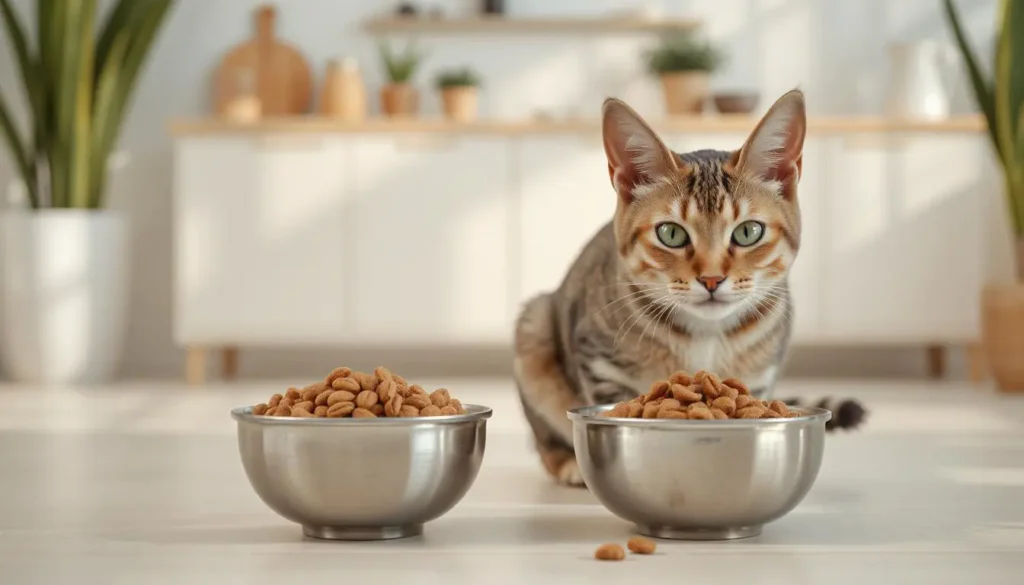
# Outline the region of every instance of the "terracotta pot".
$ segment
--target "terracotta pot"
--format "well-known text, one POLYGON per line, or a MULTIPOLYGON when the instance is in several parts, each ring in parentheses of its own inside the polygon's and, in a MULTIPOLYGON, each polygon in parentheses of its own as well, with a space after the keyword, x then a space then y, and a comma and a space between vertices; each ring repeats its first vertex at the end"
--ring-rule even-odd
POLYGON ((383 113, 388 116, 398 117, 399 116, 414 116, 418 113, 419 105, 419 96, 418 91, 413 85, 402 83, 400 84, 388 84, 383 87, 380 92, 381 106, 383 113))
POLYGON ((991 285, 984 288, 982 302, 982 338, 985 354, 985 358, 999 389, 1005 392, 1024 392, 1024 283, 1003 285, 991 285))
POLYGON ((460 122, 470 122, 476 119, 478 111, 478 91, 476 87, 468 86, 452 87, 442 89, 442 94, 443 108, 446 118, 460 122))
POLYGON ((703 112, 710 93, 710 77, 707 72, 699 71, 689 71, 685 72, 666 73, 661 75, 663 94, 666 108, 668 115, 685 115, 703 112))

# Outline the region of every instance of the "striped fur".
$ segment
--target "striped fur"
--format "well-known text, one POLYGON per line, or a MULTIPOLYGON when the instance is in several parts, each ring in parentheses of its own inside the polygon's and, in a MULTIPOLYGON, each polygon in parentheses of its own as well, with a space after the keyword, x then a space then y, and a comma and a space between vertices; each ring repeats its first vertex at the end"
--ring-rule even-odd
POLYGON ((786 277, 799 249, 801 225, 796 190, 801 167, 805 120, 803 95, 795 90, 778 99, 745 143, 732 152, 706 150, 677 154, 667 149, 641 117, 620 100, 607 100, 604 107, 604 140, 611 182, 619 199, 614 218, 587 243, 558 288, 527 301, 517 322, 515 340, 515 375, 525 416, 532 429, 544 468, 561 484, 582 485, 572 447, 571 426, 565 411, 574 407, 625 400, 647 391, 652 383, 678 370, 707 370, 744 380, 758 396, 770 396, 791 335, 793 309, 786 277), (657 225, 670 220, 684 227, 692 241, 688 246, 671 248, 658 241, 657 225), (752 218, 765 225, 763 239, 747 248, 729 240, 735 227, 752 218), (701 283, 724 277, 715 289, 701 283))

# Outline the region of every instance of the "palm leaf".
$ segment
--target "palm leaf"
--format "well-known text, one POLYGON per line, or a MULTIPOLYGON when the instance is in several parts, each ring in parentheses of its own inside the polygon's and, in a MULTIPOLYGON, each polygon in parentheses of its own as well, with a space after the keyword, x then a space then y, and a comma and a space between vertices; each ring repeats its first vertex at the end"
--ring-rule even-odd
POLYGON ((75 64, 73 83, 66 88, 71 95, 73 106, 69 142, 69 158, 71 162, 68 181, 68 206, 80 208, 88 206, 90 181, 89 174, 91 165, 90 157, 101 156, 101 153, 91 153, 92 142, 91 138, 93 115, 92 101, 93 97, 95 46, 95 26, 96 0, 82 0, 77 21, 69 30, 74 31, 74 35, 69 35, 67 49, 75 51, 75 57, 68 60, 75 64))
POLYGON ((15 129, 6 105, 0 103, 0 115, 3 119, 1 123, 4 127, 4 132, 13 155, 17 158, 16 162, 33 206, 37 205, 38 186, 35 170, 35 152, 39 147, 40 132, 38 126, 41 121, 41 95, 38 80, 37 66, 30 53, 24 28, 8 0, 0 0, 0 9, 11 46, 18 64, 28 103, 35 123, 33 145, 26 145, 22 143, 15 129))
POLYGON ((945 11, 957 42, 966 64, 978 106, 986 118, 991 139, 1000 161, 1006 161, 996 129, 997 125, 994 92, 992 84, 985 79, 975 53, 966 37, 958 12, 955 7, 952 0, 943 0, 945 11))
POLYGON ((38 200, 35 188, 35 183, 30 166, 28 153, 14 124, 2 95, 0 95, 0 128, 7 144, 10 152, 27 188, 32 208, 38 207, 38 200))
POLYGON ((99 136, 94 139, 94 148, 103 155, 101 160, 94 163, 99 166, 93 185, 90 189, 90 206, 99 206, 102 202, 106 172, 107 157, 112 150, 119 135, 126 114, 126 110, 138 81, 139 75, 157 35, 173 4, 173 0, 152 0, 146 4, 147 11, 140 13, 138 22, 129 30, 125 30, 122 34, 129 36, 128 46, 121 62, 120 71, 116 78, 117 82, 109 98, 105 98, 105 108, 110 110, 104 114, 104 123, 96 125, 99 136))
POLYGON ((104 23, 97 41, 96 50, 96 73, 97 79, 111 58, 115 42, 123 31, 138 19, 140 13, 148 7, 148 0, 120 0, 116 6, 111 10, 104 23))

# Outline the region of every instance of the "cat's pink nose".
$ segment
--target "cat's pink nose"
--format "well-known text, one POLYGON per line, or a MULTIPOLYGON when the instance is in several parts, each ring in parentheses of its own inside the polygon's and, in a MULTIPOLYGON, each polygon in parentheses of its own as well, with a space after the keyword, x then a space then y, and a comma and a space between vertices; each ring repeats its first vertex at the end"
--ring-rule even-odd
POLYGON ((725 279, 725 276, 700 276, 696 279, 710 292, 714 292, 725 279))

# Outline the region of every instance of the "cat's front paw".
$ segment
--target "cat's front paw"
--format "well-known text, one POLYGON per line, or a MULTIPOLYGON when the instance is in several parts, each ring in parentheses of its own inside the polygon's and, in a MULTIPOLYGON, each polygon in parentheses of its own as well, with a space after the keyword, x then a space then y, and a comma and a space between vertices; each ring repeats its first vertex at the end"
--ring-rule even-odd
POLYGON ((561 485, 571 487, 586 487, 577 463, 575 459, 569 459, 562 464, 557 473, 555 479, 561 485))

